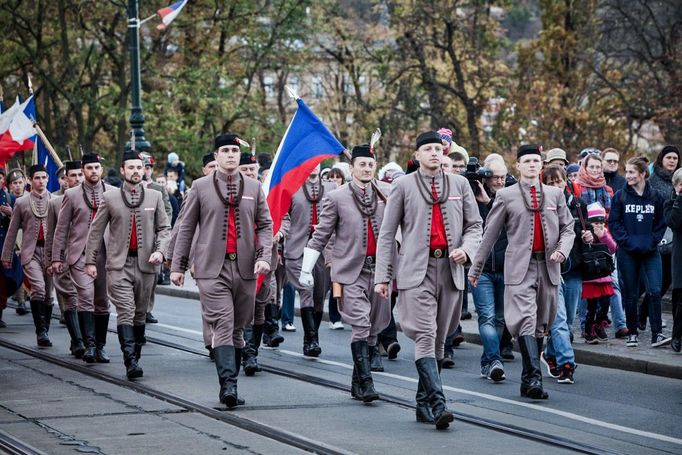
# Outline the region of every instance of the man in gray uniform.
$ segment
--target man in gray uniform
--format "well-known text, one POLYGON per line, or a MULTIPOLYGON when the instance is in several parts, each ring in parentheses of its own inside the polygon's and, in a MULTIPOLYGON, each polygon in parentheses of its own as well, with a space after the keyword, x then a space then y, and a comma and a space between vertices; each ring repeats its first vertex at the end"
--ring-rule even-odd
MULTIPOLYGON (((185 214, 187 205, 183 204, 171 232, 171 238, 169 244, 169 254, 166 266, 171 267, 172 257, 175 250, 175 245, 177 238, 177 234, 185 214)), ((205 348, 209 351, 209 360, 214 360, 214 356, 212 346, 212 341, 213 335, 211 329, 206 320, 202 318, 202 332, 205 348)), ((218 166, 214 152, 210 152, 202 157, 202 171, 204 176, 210 175, 218 166)), ((191 274, 193 275, 194 252, 196 244, 198 240, 196 232, 191 245, 189 256, 189 260, 191 274)), ((187 198, 191 189, 190 187, 185 193, 185 198, 187 198)))
POLYGON ((326 260, 331 263, 331 278, 334 283, 342 286, 342 295, 339 301, 339 310, 344 321, 352 326, 351 348, 354 365, 351 393, 353 398, 369 403, 379 398, 374 388, 370 367, 370 352, 375 351, 378 335, 390 322, 390 301, 374 292, 374 272, 376 256, 376 241, 383 218, 386 196, 391 191, 388 184, 374 181, 376 162, 373 147, 362 145, 353 148, 350 168, 352 181, 328 193, 325 199, 318 226, 305 249, 299 282, 303 286, 312 287, 314 283, 313 269, 332 236, 336 234, 331 254, 326 260))
POLYGON ((203 318, 209 326, 213 335, 212 344, 220 386, 219 400, 229 408, 240 404, 237 387, 241 350, 244 346, 243 328, 253 320, 256 289, 256 278, 258 274, 267 274, 270 269, 270 253, 272 246, 272 222, 264 194, 258 181, 240 175, 238 168, 241 154, 240 147, 244 142, 235 134, 223 134, 215 138, 214 146, 218 170, 195 181, 185 202, 186 208, 177 236, 171 271, 171 282, 181 287, 190 261, 189 255, 195 233, 198 239, 193 254, 202 260, 194 262, 194 274, 199 290, 203 318))
POLYGON ((55 230, 51 254, 53 272, 57 274, 68 273, 75 286, 78 295, 77 314, 86 349, 82 359, 88 363, 109 363, 110 360, 105 350, 109 319, 109 299, 107 294, 106 253, 103 236, 100 238, 99 253, 96 262, 99 273, 95 279, 86 272, 85 253, 89 229, 103 199, 104 192, 118 189, 103 182, 101 178, 103 170, 98 154, 89 153, 83 155, 81 162, 84 178, 83 183, 66 191, 63 198, 55 230))
POLYGON ((30 167, 28 173, 32 188, 31 192, 17 199, 14 208, 1 256, 3 267, 11 268, 12 253, 19 229, 21 229, 23 237, 21 245, 20 258, 24 273, 30 284, 30 302, 37 338, 37 345, 44 347, 53 346, 48 336, 52 312, 51 278, 47 273, 47 267, 44 250, 47 227, 48 202, 52 195, 47 190, 48 174, 43 164, 37 164, 30 167))
POLYGON ((107 225, 110 231, 106 257, 107 287, 109 297, 117 310, 117 331, 128 379, 143 377, 143 369, 138 365, 145 334, 145 320, 150 297, 156 277, 155 268, 165 259, 170 233, 170 224, 165 211, 161 193, 144 187, 141 183, 144 170, 141 156, 136 151, 125 151, 120 171, 125 181, 119 190, 105 192, 89 231, 85 255, 85 270, 94 279, 98 277, 97 259, 101 252, 102 239, 107 225))
POLYGON ((53 282, 57 295, 58 301, 63 302, 62 315, 68 330, 71 339, 70 348, 71 354, 80 359, 85 353, 85 349, 78 319, 77 308, 78 294, 68 270, 60 274, 56 274, 52 265, 52 249, 55 230, 65 191, 80 185, 83 181, 83 173, 80 159, 75 161, 68 161, 64 163, 66 178, 66 185, 60 195, 53 194, 48 206, 48 225, 45 248, 46 262, 49 266, 48 271, 53 277, 53 282))
POLYGON ((453 419, 452 413, 447 409, 440 376, 440 362, 443 358, 445 338, 459 323, 464 287, 464 266, 469 262, 480 242, 482 230, 482 223, 473 193, 467 180, 460 175, 444 174, 441 169, 443 150, 442 140, 438 133, 431 131, 418 135, 416 142, 416 156, 420 166, 418 170, 394 182, 392 192, 386 208, 378 242, 375 291, 388 298, 388 287, 393 275, 392 251, 397 229, 401 227, 402 239, 397 267, 396 282, 399 293, 397 306, 403 332, 415 342, 415 362, 419 376, 417 395, 417 421, 435 423, 437 429, 445 429, 453 419))
POLYGON ((522 145, 517 152, 517 168, 521 177, 519 182, 511 186, 497 191, 494 204, 486 219, 486 227, 481 246, 476 253, 469 274, 469 281, 476 287, 486 261, 504 226, 507 232, 508 244, 505 254, 504 275, 505 293, 504 316, 509 332, 518 339, 523 361, 521 396, 536 399, 546 399, 549 395, 543 390, 540 358, 544 337, 554 320, 561 277, 560 265, 569 256, 575 236, 573 219, 561 190, 541 183, 539 178, 542 167, 541 147, 534 145, 522 145))
POLYGON ((304 334, 303 355, 315 358, 321 354, 321 349, 319 345, 318 332, 323 313, 324 298, 329 287, 323 258, 319 258, 314 267, 314 288, 310 289, 302 286, 298 280, 300 275, 304 249, 308 241, 312 236, 319 221, 319 214, 322 208, 321 204, 326 192, 333 190, 337 186, 331 182, 322 182, 319 177, 320 167, 319 164, 312 172, 301 188, 292 196, 290 208, 287 217, 290 225, 288 234, 285 238, 283 251, 287 273, 287 279, 298 292, 300 299, 300 311, 304 334))
MULTIPOLYGON (((165 187, 153 181, 153 172, 154 160, 150 153, 140 153, 145 167, 145 174, 142 182, 147 188, 159 191, 162 195, 164 204, 164 208, 169 221, 170 222, 172 218, 172 208, 168 193, 165 187)), ((155 302, 155 291, 158 281, 155 281, 152 291, 148 310, 146 316, 146 323, 158 323, 158 321, 152 314, 155 302)), ((162 264, 161 266, 157 267, 157 276, 161 271, 162 264)))
MULTIPOLYGON (((272 311, 273 303, 276 290, 274 271, 278 265, 277 241, 282 237, 282 228, 273 240, 273 245, 270 263, 271 269, 266 276, 262 278, 262 283, 255 296, 255 303, 254 320, 244 329, 245 347, 242 352, 242 361, 246 376, 252 376, 261 370, 257 360, 259 349, 264 333, 267 318, 276 318, 272 311)), ((254 155, 250 153, 241 153, 239 171, 245 176, 257 180, 259 165, 254 155)), ((284 339, 275 328, 275 334, 271 330, 268 345, 276 348, 284 339)))

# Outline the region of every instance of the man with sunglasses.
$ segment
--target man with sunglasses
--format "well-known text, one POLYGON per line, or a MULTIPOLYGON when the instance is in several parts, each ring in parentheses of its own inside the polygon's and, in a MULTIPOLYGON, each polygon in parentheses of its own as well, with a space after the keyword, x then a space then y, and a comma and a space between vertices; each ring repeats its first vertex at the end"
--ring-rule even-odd
POLYGON ((606 184, 611 187, 614 193, 619 190, 624 188, 626 185, 626 180, 624 176, 620 175, 618 171, 620 155, 618 151, 614 148, 605 148, 601 155, 603 162, 603 172, 606 180, 606 184))

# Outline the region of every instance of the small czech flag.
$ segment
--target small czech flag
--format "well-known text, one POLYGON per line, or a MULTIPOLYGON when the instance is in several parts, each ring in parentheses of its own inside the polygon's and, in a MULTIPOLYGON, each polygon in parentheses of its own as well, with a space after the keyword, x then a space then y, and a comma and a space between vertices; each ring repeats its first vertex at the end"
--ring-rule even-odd
POLYGON ((181 0, 174 3, 167 7, 158 10, 157 14, 161 17, 162 23, 157 26, 157 30, 163 30, 175 19, 186 4, 188 0, 181 0))

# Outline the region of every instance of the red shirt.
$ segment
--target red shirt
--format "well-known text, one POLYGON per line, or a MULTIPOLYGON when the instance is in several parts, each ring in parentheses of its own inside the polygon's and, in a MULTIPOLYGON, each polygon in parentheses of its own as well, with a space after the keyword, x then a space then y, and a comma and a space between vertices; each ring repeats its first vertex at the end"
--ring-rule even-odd
MULTIPOLYGON (((440 204, 434 204, 432 207, 432 220, 430 236, 430 249, 444 249, 448 247, 447 237, 445 231, 443 218, 441 210, 440 204)), ((435 201, 438 197, 435 186, 435 179, 432 179, 432 194, 435 201)))
MULTIPOLYGON (((545 250, 544 238, 543 234, 541 218, 539 211, 535 211, 534 214, 534 222, 532 251, 535 253, 540 252, 544 252, 545 250)), ((531 187, 531 194, 533 205, 533 209, 538 207, 536 192, 535 187, 531 187)))
POLYGON ((41 221, 39 228, 38 239, 36 240, 40 241, 44 241, 44 232, 42 223, 41 221))
POLYGON ((228 221, 227 238, 226 249, 226 253, 237 253, 237 236, 235 218, 235 210, 234 206, 230 206, 229 210, 228 221))
POLYGON ((376 256, 376 240, 371 222, 371 219, 368 218, 368 232, 367 247, 366 256, 376 256))
POLYGON ((136 222, 136 216, 134 212, 132 214, 131 221, 132 225, 131 229, 131 233, 129 246, 129 250, 134 251, 138 249, 137 233, 136 222))

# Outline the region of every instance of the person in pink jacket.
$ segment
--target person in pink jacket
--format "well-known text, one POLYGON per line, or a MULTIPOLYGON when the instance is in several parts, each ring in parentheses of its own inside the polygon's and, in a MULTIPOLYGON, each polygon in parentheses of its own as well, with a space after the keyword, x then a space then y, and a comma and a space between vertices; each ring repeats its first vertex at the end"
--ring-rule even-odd
MULTIPOLYGON (((587 309, 585 327, 585 342, 591 344, 608 341, 605 329, 609 322, 607 316, 610 304, 610 299, 614 292, 611 275, 583 282, 582 297, 587 300, 587 309)), ((606 224, 606 212, 600 203, 596 202, 587 206, 587 220, 593 231, 594 244, 600 243, 607 245, 609 252, 613 255, 617 249, 616 243, 608 231, 606 224)))

